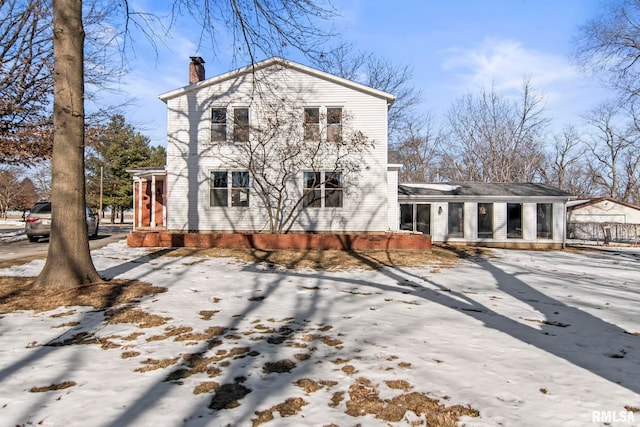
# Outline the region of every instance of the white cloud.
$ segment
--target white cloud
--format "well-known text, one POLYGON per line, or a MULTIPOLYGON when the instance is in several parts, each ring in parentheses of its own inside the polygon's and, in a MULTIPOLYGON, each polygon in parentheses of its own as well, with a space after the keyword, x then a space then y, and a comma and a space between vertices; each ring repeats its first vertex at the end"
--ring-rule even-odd
POLYGON ((494 84, 497 90, 505 90, 520 89, 523 79, 530 79, 538 85, 547 86, 563 82, 573 81, 578 78, 578 73, 565 57, 524 48, 519 42, 489 38, 484 40, 482 44, 474 48, 468 49, 450 49, 445 53, 449 57, 443 64, 444 70, 456 73, 461 81, 461 85, 471 89, 494 84))
POLYGON ((468 92, 476 93, 483 88, 488 89, 493 85, 497 92, 506 96, 519 94, 524 80, 529 80, 534 87, 541 92, 553 116, 566 120, 575 121, 581 113, 592 106, 606 95, 595 79, 581 73, 565 56, 546 52, 528 49, 517 41, 488 38, 473 48, 454 48, 444 51, 445 60, 442 64, 442 69, 450 75, 450 87, 458 96, 468 92))

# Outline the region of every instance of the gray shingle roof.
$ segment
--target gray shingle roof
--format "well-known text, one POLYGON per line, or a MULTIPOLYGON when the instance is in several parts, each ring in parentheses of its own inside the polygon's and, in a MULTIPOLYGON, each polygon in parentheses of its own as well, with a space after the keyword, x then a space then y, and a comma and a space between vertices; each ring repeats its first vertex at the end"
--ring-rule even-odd
POLYGON ((464 182, 462 183, 447 183, 429 184, 425 183, 415 184, 399 184, 398 189, 399 196, 488 196, 507 197, 511 196, 518 197, 557 197, 572 198, 571 194, 559 189, 539 183, 493 183, 471 182, 464 182))

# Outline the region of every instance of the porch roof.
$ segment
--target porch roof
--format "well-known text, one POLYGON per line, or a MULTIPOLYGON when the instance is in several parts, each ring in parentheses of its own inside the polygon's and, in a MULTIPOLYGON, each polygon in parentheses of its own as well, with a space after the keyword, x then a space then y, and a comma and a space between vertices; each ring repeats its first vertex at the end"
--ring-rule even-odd
POLYGON ((141 168, 129 169, 125 172, 131 173, 134 178, 142 179, 146 179, 156 175, 156 178, 161 177, 166 177, 166 168, 162 167, 139 167, 141 168))

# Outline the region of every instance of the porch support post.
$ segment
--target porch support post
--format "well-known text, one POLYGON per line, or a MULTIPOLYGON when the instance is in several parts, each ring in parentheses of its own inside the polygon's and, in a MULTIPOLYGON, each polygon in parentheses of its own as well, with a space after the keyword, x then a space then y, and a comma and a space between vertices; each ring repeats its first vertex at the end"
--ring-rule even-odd
MULTIPOLYGON (((137 179, 135 176, 132 182, 132 187, 133 201, 132 205, 133 215, 133 222, 132 227, 134 232, 137 228, 137 219, 136 208, 137 210, 136 203, 136 187, 137 179)), ((102 218, 102 212, 100 212, 100 217, 98 218, 102 218)))
POLYGON ((138 221, 138 228, 142 228, 142 224, 143 202, 143 180, 142 177, 139 181, 138 190, 138 203, 137 207, 138 221))
POLYGON ((151 179, 151 203, 150 222, 150 226, 152 227, 156 227, 155 213, 156 197, 156 176, 152 174, 151 179))
POLYGON ((163 180, 162 207, 162 226, 166 228, 168 224, 167 223, 167 197, 168 187, 167 189, 168 181, 167 174, 165 173, 163 180))

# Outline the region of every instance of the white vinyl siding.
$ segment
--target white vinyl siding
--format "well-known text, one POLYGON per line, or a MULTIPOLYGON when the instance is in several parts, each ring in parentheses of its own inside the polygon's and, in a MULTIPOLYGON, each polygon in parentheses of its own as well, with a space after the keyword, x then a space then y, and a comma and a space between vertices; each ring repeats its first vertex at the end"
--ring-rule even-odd
MULTIPOLYGON (((228 116, 234 106, 250 106, 251 128, 267 121, 268 109, 260 103, 260 97, 253 98, 256 88, 250 75, 244 75, 209 86, 204 86, 168 99, 168 129, 167 156, 169 213, 168 218, 168 230, 264 231, 267 227, 265 211, 261 207, 255 194, 250 194, 251 205, 249 210, 228 210, 224 212, 214 212, 209 207, 209 170, 229 170, 229 158, 240 152, 234 152, 235 144, 211 147, 210 121, 212 107, 228 106, 228 116)), ((345 131, 345 113, 349 114, 349 128, 363 132, 373 144, 372 150, 361 157, 361 174, 347 178, 350 189, 344 191, 342 208, 315 209, 298 216, 290 231, 381 232, 387 231, 387 187, 386 183, 387 127, 387 100, 344 85, 292 69, 284 68, 267 77, 259 76, 262 85, 267 79, 282 92, 282 97, 291 100, 290 105, 300 115, 306 106, 321 106, 325 109, 340 106, 342 113, 342 131, 345 131)), ((291 194, 301 194, 301 175, 296 182, 291 183, 291 194)))

